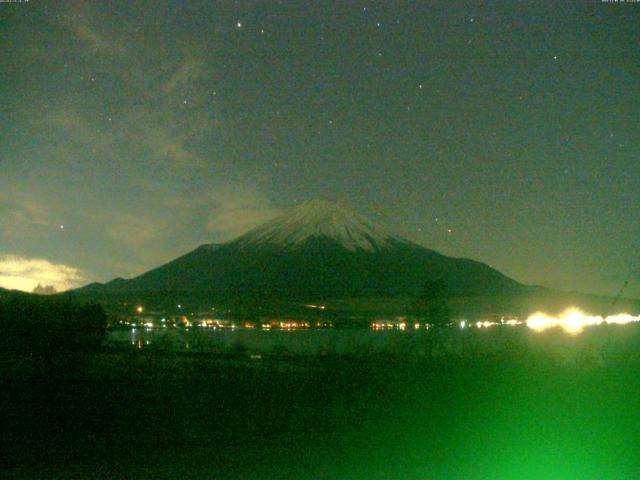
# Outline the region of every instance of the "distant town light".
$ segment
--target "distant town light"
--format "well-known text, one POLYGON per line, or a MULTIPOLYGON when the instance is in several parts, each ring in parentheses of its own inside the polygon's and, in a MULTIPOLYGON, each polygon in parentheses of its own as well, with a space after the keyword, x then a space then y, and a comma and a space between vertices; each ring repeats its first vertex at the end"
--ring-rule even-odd
POLYGON ((482 321, 477 321, 476 323, 476 327, 479 328, 488 328, 497 324, 496 323, 486 320, 482 321))
POLYGON ((307 305, 303 305, 307 308, 318 309, 324 310, 326 308, 325 305, 318 305, 311 304, 307 305))

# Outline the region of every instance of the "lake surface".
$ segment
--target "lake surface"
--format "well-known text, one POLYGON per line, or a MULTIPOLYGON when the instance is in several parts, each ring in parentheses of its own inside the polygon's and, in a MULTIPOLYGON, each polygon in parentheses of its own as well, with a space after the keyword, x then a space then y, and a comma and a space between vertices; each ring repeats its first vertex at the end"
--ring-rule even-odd
POLYGON ((319 329, 279 330, 243 329, 175 328, 153 329, 140 328, 113 331, 108 334, 106 344, 110 346, 130 346, 137 349, 152 349, 176 351, 189 351, 223 353, 243 351, 261 354, 270 353, 314 354, 333 353, 362 353, 391 351, 399 349, 406 351, 419 351, 421 346, 425 347, 432 335, 421 331, 405 332, 397 330, 373 331, 366 328, 340 329, 319 329))
POLYGON ((638 325, 611 325, 590 327, 578 335, 571 335, 557 328, 538 333, 521 326, 510 327, 502 326, 487 328, 466 328, 448 327, 436 329, 402 330, 395 329, 377 330, 366 328, 345 328, 278 330, 212 328, 137 328, 116 330, 109 332, 105 341, 105 346, 137 350, 150 350, 180 352, 226 353, 243 353, 256 356, 274 354, 316 355, 337 354, 368 354, 385 353, 437 357, 446 356, 481 356, 521 350, 556 358, 562 362, 588 358, 590 362, 605 362, 612 355, 633 355, 640 350, 640 338, 638 325))

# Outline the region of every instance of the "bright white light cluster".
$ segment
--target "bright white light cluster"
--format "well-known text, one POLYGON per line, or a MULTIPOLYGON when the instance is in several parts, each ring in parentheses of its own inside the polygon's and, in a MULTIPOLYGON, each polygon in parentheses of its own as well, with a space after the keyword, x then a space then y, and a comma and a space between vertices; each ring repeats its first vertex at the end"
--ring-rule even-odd
POLYGON ((640 321, 640 316, 633 316, 627 313, 623 313, 605 317, 589 315, 576 308, 569 308, 561 314, 557 316, 553 316, 542 312, 536 312, 527 319, 526 324, 528 327, 536 331, 543 331, 550 328, 558 327, 570 334, 578 334, 586 327, 605 323, 622 325, 640 321))
POLYGON ((487 328, 492 327, 498 325, 503 325, 512 326, 521 325, 525 322, 515 319, 506 319, 502 318, 499 322, 484 320, 486 321, 478 321, 474 323, 477 328, 487 328))
MULTIPOLYGON (((511 319, 507 320, 503 319, 499 322, 489 321, 479 321, 474 324, 477 328, 487 328, 499 325, 515 326, 524 324, 529 328, 535 331, 540 332, 552 328, 560 328, 570 334, 577 334, 583 331, 585 327, 603 324, 612 324, 623 325, 640 321, 640 316, 634 316, 627 313, 622 313, 605 317, 590 315, 572 306, 557 316, 547 314, 543 312, 537 312, 528 317, 526 321, 511 319)), ((464 327, 463 322, 460 323, 461 327, 464 327)))

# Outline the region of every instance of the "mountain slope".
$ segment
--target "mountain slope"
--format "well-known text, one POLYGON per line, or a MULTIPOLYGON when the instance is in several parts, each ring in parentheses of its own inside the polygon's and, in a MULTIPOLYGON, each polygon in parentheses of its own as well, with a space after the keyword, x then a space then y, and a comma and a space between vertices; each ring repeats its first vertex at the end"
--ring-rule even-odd
POLYGON ((133 279, 108 283, 102 288, 112 292, 163 292, 170 296, 195 292, 209 298, 275 297, 280 298, 302 298, 415 295, 427 281, 442 278, 454 294, 493 294, 519 291, 525 287, 486 265, 472 260, 447 257, 409 241, 392 235, 351 210, 334 203, 314 201, 302 205, 230 242, 219 245, 204 245, 189 253, 133 279))

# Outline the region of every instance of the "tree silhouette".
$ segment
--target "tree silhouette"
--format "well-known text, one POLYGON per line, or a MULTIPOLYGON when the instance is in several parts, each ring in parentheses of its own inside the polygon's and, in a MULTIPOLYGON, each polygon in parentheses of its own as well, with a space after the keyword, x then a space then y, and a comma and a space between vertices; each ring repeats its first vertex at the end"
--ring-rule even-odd
POLYGON ((33 289, 33 293, 43 295, 49 295, 54 294, 56 293, 56 289, 51 285, 43 285, 39 282, 36 287, 33 289))
POLYGON ((448 302, 449 295, 447 286, 444 280, 440 279, 436 279, 425 283, 419 294, 409 307, 408 314, 414 318, 422 320, 434 325, 444 325, 450 322, 451 314, 450 308, 448 302))
POLYGON ((79 304, 62 300, 49 300, 48 298, 28 295, 0 301, 0 351, 31 353, 35 352, 48 353, 94 351, 99 348, 106 332, 107 320, 105 313, 101 306, 92 304, 79 304))

